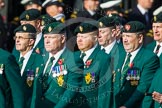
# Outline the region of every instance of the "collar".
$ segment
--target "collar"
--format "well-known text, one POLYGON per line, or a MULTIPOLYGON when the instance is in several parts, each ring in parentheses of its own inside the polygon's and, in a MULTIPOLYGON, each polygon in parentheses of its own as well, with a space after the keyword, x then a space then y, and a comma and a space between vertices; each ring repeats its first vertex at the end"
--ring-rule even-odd
MULTIPOLYGON (((97 45, 93 45, 95 46, 90 49, 84 52, 86 55, 83 59, 84 63, 86 62, 89 57, 95 49, 96 48, 98 44, 95 44, 97 45)), ((82 51, 82 53, 83 53, 83 52, 82 51)))
POLYGON ((108 55, 111 51, 116 42, 116 41, 115 39, 112 43, 105 47, 101 46, 101 49, 103 49, 103 47, 108 55))
POLYGON ((90 14, 92 17, 96 12, 91 10, 87 10, 90 14))
POLYGON ((35 43, 34 44, 33 48, 35 48, 37 44, 38 44, 41 39, 42 37, 43 39, 42 34, 42 32, 40 32, 40 33, 36 35, 35 43))
POLYGON ((147 11, 148 13, 148 10, 143 8, 139 3, 137 6, 137 7, 140 11, 142 14, 143 16, 147 11))
POLYGON ((33 50, 32 48, 31 50, 27 52, 24 56, 21 55, 23 54, 20 54, 20 58, 23 57, 24 57, 24 60, 30 57, 31 54, 33 50))
POLYGON ((65 15, 61 13, 52 17, 55 18, 57 21, 61 19, 61 18, 65 18, 65 15))
MULTIPOLYGON (((132 62, 137 54, 141 48, 142 46, 139 47, 139 48, 129 54, 131 54, 130 62, 132 62)), ((127 54, 128 54, 128 53, 127 52, 127 54)))

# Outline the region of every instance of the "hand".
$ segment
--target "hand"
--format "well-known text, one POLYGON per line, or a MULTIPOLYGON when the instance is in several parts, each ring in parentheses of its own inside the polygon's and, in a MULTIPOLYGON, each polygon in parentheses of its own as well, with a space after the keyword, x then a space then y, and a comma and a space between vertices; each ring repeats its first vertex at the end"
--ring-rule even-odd
POLYGON ((121 108, 127 108, 124 106, 120 106, 122 107, 118 107, 121 108))
POLYGON ((153 100, 158 101, 156 102, 162 103, 162 94, 155 91, 156 92, 153 92, 152 96, 153 100))

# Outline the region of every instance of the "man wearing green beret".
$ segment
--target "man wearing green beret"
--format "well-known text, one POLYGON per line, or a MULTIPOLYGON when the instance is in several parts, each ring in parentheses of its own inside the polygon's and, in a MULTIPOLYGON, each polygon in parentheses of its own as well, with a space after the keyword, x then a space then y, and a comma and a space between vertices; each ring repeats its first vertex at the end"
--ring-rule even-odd
POLYGON ((14 39, 15 39, 16 50, 20 52, 20 56, 17 56, 16 59, 19 65, 21 71, 20 72, 22 78, 24 95, 25 103, 25 108, 29 108, 30 107, 33 90, 33 87, 34 79, 37 75, 40 70, 42 70, 39 68, 44 68, 40 65, 44 63, 43 60, 42 56, 38 54, 33 52, 33 48, 35 41, 36 35, 36 31, 35 27, 29 24, 24 24, 15 29, 15 35, 14 39))
POLYGON ((66 41, 66 33, 65 28, 63 24, 59 22, 55 22, 46 26, 43 30, 45 48, 47 52, 44 57, 45 63, 45 67, 42 73, 38 75, 38 77, 36 81, 35 79, 34 91, 33 95, 31 108, 46 108, 44 107, 53 108, 78 108, 73 104, 78 104, 74 101, 73 103, 72 99, 76 97, 77 91, 79 91, 78 87, 81 85, 82 81, 82 69, 83 65, 82 64, 82 60, 78 57, 74 55, 71 51, 67 49, 65 45, 66 41))
MULTIPOLYGON (((118 18, 117 16, 114 16, 110 14, 110 15, 103 17, 98 20, 99 32, 98 38, 98 42, 101 46, 101 50, 105 51, 105 53, 109 54, 111 57, 111 62, 110 66, 112 73, 113 71, 116 67, 118 63, 120 50, 123 50, 123 46, 122 44, 118 44, 116 40, 116 30, 115 26, 116 27, 115 23, 118 18)), ((107 107, 108 108, 112 105, 108 106, 106 105, 109 105, 109 100, 105 97, 101 102, 100 100, 100 105, 102 105, 102 107, 101 106, 98 108, 102 108, 107 107)), ((102 91, 107 89, 104 89, 98 88, 100 89, 100 92, 104 92, 106 91, 102 91)), ((106 88, 107 84, 111 84, 112 83, 108 83, 104 85, 105 87, 103 88, 106 88)))
MULTIPOLYGON (((78 53, 80 54, 78 54, 83 61, 84 63, 84 68, 83 77, 84 75, 82 86, 80 93, 84 95, 87 98, 82 100, 83 103, 82 104, 87 108, 99 108, 103 99, 110 96, 110 85, 108 84, 109 85, 105 88, 103 88, 104 84, 110 80, 111 76, 110 69, 109 71, 110 60, 110 56, 100 50, 100 46, 98 44, 97 39, 98 33, 98 29, 97 22, 93 21, 82 22, 75 30, 76 35, 77 33, 77 44, 80 51, 78 53), (107 89, 108 92, 100 92, 100 88, 107 89)), ((108 101, 110 99, 109 97, 108 101)), ((107 90, 102 90, 105 91, 107 90)))
MULTIPOLYGON (((41 14, 40 11, 39 11, 36 9, 31 9, 24 11, 20 16, 20 21, 21 25, 25 24, 29 24, 33 25, 36 29, 37 33, 35 43, 33 49, 34 49, 33 51, 39 54, 43 55, 44 51, 44 42, 40 27, 40 19, 39 19, 41 14)), ((12 52, 12 53, 15 57, 18 56, 19 56, 19 52, 14 48, 12 52)))
POLYGON ((22 0, 21 3, 23 5, 25 9, 25 10, 34 9, 38 9, 40 12, 42 10, 42 6, 40 5, 42 5, 42 1, 40 0, 22 0))
POLYGON ((151 84, 154 74, 159 66, 159 60, 157 56, 152 52, 142 47, 143 43, 144 33, 145 27, 143 23, 136 21, 132 21, 127 23, 124 27, 122 35, 124 50, 125 48, 125 52, 120 52, 119 62, 117 67, 113 75, 113 84, 114 104, 113 108, 138 108, 140 107, 145 93, 149 91, 148 90, 151 84))
POLYGON ((162 53, 161 55, 162 51, 162 46, 161 48, 162 44, 162 12, 158 13, 160 14, 154 16, 153 21, 152 27, 153 33, 154 41, 145 47, 147 48, 154 52, 156 55, 157 53, 157 55, 160 59, 160 64, 162 64, 162 53))

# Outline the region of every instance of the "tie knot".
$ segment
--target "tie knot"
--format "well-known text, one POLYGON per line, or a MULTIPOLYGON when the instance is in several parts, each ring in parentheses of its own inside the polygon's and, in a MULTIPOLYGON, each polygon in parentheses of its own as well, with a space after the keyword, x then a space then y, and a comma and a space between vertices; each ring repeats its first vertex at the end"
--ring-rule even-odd
POLYGON ((127 57, 130 58, 132 56, 131 53, 128 53, 127 57))
POLYGON ((51 64, 55 58, 53 57, 51 57, 50 60, 51 64))
POLYGON ((81 54, 81 58, 83 59, 86 55, 84 52, 82 53, 81 54))
POLYGON ((23 57, 22 56, 19 60, 20 63, 24 63, 23 62, 25 58, 23 57))

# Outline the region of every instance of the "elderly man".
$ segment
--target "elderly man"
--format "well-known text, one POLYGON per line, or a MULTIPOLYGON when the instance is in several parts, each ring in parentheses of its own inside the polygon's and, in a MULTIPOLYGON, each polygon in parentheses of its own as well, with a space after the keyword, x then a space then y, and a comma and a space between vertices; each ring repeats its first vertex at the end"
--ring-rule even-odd
MULTIPOLYGON (((36 53, 43 55, 44 53, 44 41, 43 39, 41 30, 40 25, 41 21, 40 23, 41 20, 40 19, 41 12, 36 9, 31 9, 24 11, 20 16, 20 21, 21 25, 25 24, 29 24, 33 25, 36 29, 37 33, 35 43, 33 48, 36 53)), ((18 56, 19 56, 19 52, 14 48, 12 52, 12 53, 15 57, 18 56)))
POLYGON ((31 108, 46 108, 44 107, 53 108, 72 108, 72 107, 76 108, 71 101, 76 95, 76 89, 78 92, 78 87, 81 85, 82 81, 82 68, 80 67, 83 67, 82 62, 79 57, 77 59, 77 56, 67 49, 65 45, 66 41, 66 33, 65 28, 63 24, 59 22, 55 22, 46 26, 43 30, 44 38, 45 48, 47 52, 44 59, 46 64, 44 70, 38 76, 37 80, 35 80, 34 91, 31 108))
POLYGON ((20 26, 15 30, 15 35, 14 39, 15 39, 16 50, 20 52, 20 56, 17 56, 16 58, 18 63, 21 70, 20 73, 22 77, 23 83, 25 103, 25 108, 29 108, 31 103, 31 99, 33 90, 33 86, 34 78, 38 73, 40 69, 41 65, 41 62, 43 65, 43 58, 38 54, 33 52, 33 48, 35 41, 36 35, 36 31, 35 27, 29 24, 25 24, 20 26))
POLYGON ((154 16, 152 27, 153 33, 154 41, 148 45, 146 47, 152 51, 156 54, 157 54, 157 55, 160 59, 160 65, 162 61, 162 54, 161 56, 162 50, 162 46, 161 48, 162 44, 162 13, 161 11, 158 15, 154 16))
POLYGON ((117 67, 113 75, 113 81, 114 87, 113 85, 114 93, 114 108, 118 107, 119 108, 139 108, 141 104, 144 97, 145 92, 147 92, 149 88, 153 78, 154 74, 159 66, 159 60, 157 56, 152 52, 142 47, 143 43, 144 33, 145 25, 140 22, 136 21, 132 21, 127 23, 124 27, 124 29, 122 34, 123 44, 125 51, 124 51, 120 53, 119 62, 117 67))
MULTIPOLYGON (((80 92, 86 97, 85 101, 83 98, 83 104, 87 103, 86 108, 97 108, 101 106, 102 106, 102 100, 106 97, 100 96, 106 94, 106 89, 108 92, 107 98, 109 98, 110 88, 110 83, 105 89, 104 86, 108 80, 108 83, 111 78, 111 74, 109 70, 110 60, 110 56, 100 50, 100 46, 98 44, 97 40, 98 34, 98 30, 96 22, 92 21, 82 22, 76 29, 75 32, 77 35, 77 44, 80 51, 78 52, 83 60, 84 64, 84 70, 83 75, 84 77, 82 86, 82 90, 80 92), (104 84, 99 84, 102 82, 104 84), (102 92, 103 91, 105 92, 102 92), (100 97, 102 98, 99 98, 100 97)), ((108 100, 107 102, 109 102, 108 100)))

